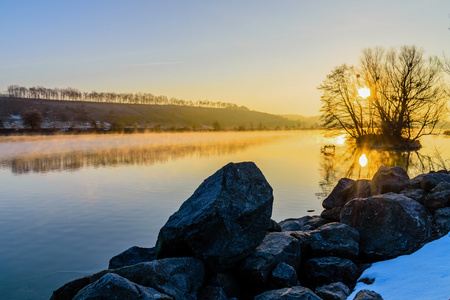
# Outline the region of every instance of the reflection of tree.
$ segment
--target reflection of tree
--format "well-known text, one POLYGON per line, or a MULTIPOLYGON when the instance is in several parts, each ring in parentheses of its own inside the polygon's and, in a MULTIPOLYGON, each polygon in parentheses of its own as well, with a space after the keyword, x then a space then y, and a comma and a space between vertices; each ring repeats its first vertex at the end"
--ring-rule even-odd
POLYGON ((175 144, 152 146, 145 146, 130 148, 121 147, 106 150, 88 151, 81 151, 43 155, 23 156, 0 160, 0 167, 5 168, 10 168, 14 174, 22 174, 31 172, 40 173, 55 171, 74 171, 89 167, 99 167, 129 165, 151 165, 157 163, 164 163, 172 160, 195 156, 202 157, 226 155, 242 151, 252 146, 271 142, 276 139, 258 138, 243 141, 241 140, 216 143, 207 143, 187 144, 179 145, 175 144))
POLYGON ((423 173, 443 168, 440 163, 442 160, 438 153, 431 155, 426 155, 422 154, 418 151, 407 151, 403 152, 393 151, 371 150, 351 144, 346 146, 336 147, 335 156, 328 156, 322 155, 320 163, 319 170, 322 176, 322 180, 318 182, 321 192, 316 195, 322 198, 328 196, 339 180, 344 177, 354 179, 371 179, 378 170, 381 165, 388 167, 400 166, 406 171, 411 178, 423 173), (367 165, 363 167, 359 164, 359 160, 363 153, 367 158, 367 165))

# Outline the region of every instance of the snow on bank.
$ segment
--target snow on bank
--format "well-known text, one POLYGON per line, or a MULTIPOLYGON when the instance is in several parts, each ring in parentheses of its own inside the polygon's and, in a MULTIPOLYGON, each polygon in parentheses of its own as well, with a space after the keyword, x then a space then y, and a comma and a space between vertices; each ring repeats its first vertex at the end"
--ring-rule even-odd
POLYGON ((360 278, 366 278, 375 279, 374 283, 369 285, 359 282, 356 286, 354 291, 347 299, 353 299, 358 291, 365 289, 371 290, 376 292, 382 296, 384 300, 398 299, 409 299, 446 300, 450 299, 450 233, 439 239, 429 243, 411 255, 405 255, 389 260, 375 263, 368 269, 364 271, 360 278))

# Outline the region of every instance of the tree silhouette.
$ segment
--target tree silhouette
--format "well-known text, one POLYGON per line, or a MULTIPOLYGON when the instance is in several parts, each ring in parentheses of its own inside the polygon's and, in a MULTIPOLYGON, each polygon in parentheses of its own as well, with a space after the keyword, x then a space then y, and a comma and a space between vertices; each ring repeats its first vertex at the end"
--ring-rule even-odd
POLYGON ((29 127, 34 130, 36 129, 40 129, 43 122, 43 117, 41 113, 35 110, 28 110, 23 113, 21 117, 23 125, 27 127, 29 127))
POLYGON ((425 59, 423 51, 414 46, 404 46, 399 49, 393 49, 386 51, 382 48, 367 49, 363 50, 359 65, 355 67, 345 65, 335 68, 318 89, 322 91, 322 119, 328 128, 341 128, 348 132, 350 136, 359 139, 372 135, 376 135, 393 144, 415 141, 421 136, 432 132, 438 121, 444 117, 446 100, 448 96, 441 76, 442 72, 442 64, 436 59, 425 59), (364 100, 358 93, 358 89, 363 87, 370 89, 370 96, 364 100))

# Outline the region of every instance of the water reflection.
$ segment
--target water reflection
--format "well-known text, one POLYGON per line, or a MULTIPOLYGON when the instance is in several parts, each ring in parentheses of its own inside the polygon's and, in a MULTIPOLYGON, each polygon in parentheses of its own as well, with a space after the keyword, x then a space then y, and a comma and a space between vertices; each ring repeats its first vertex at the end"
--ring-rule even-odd
POLYGON ((151 165, 157 163, 164 163, 173 160, 194 156, 201 157, 218 156, 231 154, 243 151, 250 147, 270 143, 276 141, 279 137, 273 136, 268 138, 267 137, 251 137, 244 140, 241 139, 229 140, 221 142, 202 142, 183 144, 151 145, 132 147, 118 147, 105 149, 77 151, 46 154, 32 153, 34 154, 25 154, 4 158, 0 158, 0 167, 10 169, 15 175, 31 173, 43 173, 55 171, 75 171, 89 167, 113 167, 127 165, 151 165))
POLYGON ((445 167, 445 163, 436 149, 430 149, 424 148, 419 151, 402 152, 394 151, 385 151, 370 149, 359 147, 349 142, 335 148, 332 155, 326 154, 322 154, 319 168, 322 178, 319 184, 321 192, 316 195, 326 197, 331 191, 337 183, 339 179, 345 177, 353 179, 371 179, 378 170, 381 165, 389 167, 399 166, 403 168, 408 174, 412 178, 422 173, 441 169, 445 167))

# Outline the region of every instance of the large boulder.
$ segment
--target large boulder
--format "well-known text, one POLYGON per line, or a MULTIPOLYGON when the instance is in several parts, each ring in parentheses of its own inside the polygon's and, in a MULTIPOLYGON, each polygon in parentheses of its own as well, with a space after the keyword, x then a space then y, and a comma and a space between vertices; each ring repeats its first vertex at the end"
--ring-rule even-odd
POLYGON ((202 260, 211 270, 219 272, 232 267, 238 262, 253 252, 263 239, 270 224, 273 200, 273 190, 262 173, 252 161, 243 163, 231 163, 225 166, 203 182, 189 199, 185 201, 177 212, 172 215, 160 231, 156 245, 156 254, 158 258, 171 257, 194 256, 202 260))
POLYGON ((91 283, 91 276, 86 276, 69 282, 53 292, 51 297, 50 300, 62 300, 71 299, 83 288, 91 283))
POLYGON ((188 257, 184 258, 169 258, 140 263, 116 269, 110 269, 102 271, 91 276, 91 283, 95 282, 107 273, 114 273, 131 281, 142 286, 151 287, 176 299, 196 299, 197 292, 204 282, 205 274, 205 270, 202 262, 195 258, 188 257))
POLYGON ((85 287, 77 293, 73 300, 87 300, 110 299, 132 299, 155 300, 171 300, 174 299, 152 288, 139 285, 132 282, 116 274, 108 273, 95 282, 85 287))
POLYGON ((298 277, 295 269, 291 266, 283 262, 280 262, 275 268, 272 273, 270 279, 269 278, 270 285, 272 288, 277 289, 287 287, 298 286, 299 284, 298 277))
POLYGON ((428 192, 429 192, 439 184, 439 183, 444 182, 450 183, 450 173, 449 175, 447 171, 441 171, 437 172, 432 172, 418 176, 419 179, 420 177, 421 188, 428 192))
POLYGON ((282 300, 322 300, 309 289, 305 287, 299 286, 289 288, 285 288, 274 290, 267 291, 255 297, 254 300, 275 300, 273 299, 282 300))
POLYGON ((351 292, 349 288, 344 284, 341 282, 336 282, 330 284, 321 286, 317 288, 316 288, 315 292, 318 296, 324 300, 345 300, 349 296, 351 292))
POLYGON ((156 259, 155 250, 154 248, 145 248, 134 246, 115 256, 110 260, 109 265, 109 269, 114 269, 126 266, 128 266, 143 262, 147 262, 152 261, 156 259))
POLYGON ((370 184, 371 186, 371 180, 360 179, 355 181, 354 181, 351 188, 349 193, 348 200, 350 200, 356 198, 365 198, 371 196, 371 189, 370 184))
POLYGON ((408 175, 405 170, 400 167, 396 167, 390 168, 383 166, 381 166, 372 179, 370 183, 371 195, 384 194, 384 193, 393 192, 397 193, 403 190, 408 184, 410 179, 408 175))
POLYGON ((356 229, 344 224, 338 223, 329 223, 318 228, 318 229, 310 233, 310 246, 314 256, 336 256, 353 259, 357 257, 359 253, 359 248, 358 244, 359 240, 359 233, 356 229))
POLYGON ((355 228, 359 231, 360 237, 359 247, 360 249, 360 255, 370 260, 382 260, 392 258, 397 256, 414 252, 432 239, 435 229, 431 215, 427 209, 417 202, 400 194, 389 193, 387 194, 373 196, 366 198, 357 198, 350 201, 345 205, 341 213, 341 222, 355 228))
POLYGON ((444 208, 450 206, 450 183, 446 182, 440 182, 439 184, 435 186, 425 198, 424 205, 432 212, 433 212, 438 209, 444 208))
POLYGON ((450 230, 450 207, 446 207, 446 208, 439 209, 435 211, 434 216, 436 222, 440 227, 443 234, 445 234, 449 232, 450 230))
POLYGON ((360 275, 360 271, 356 265, 351 260, 338 257, 324 257, 320 258, 316 258, 306 261, 305 266, 305 273, 306 279, 310 286, 316 287, 336 282, 341 282, 348 286, 354 286, 357 280, 360 275))
POLYGON ((354 181, 354 180, 347 178, 341 178, 330 194, 323 200, 322 205, 325 209, 330 209, 335 207, 344 205, 347 202, 349 194, 352 188, 354 181))
POLYGON ((251 255, 246 258, 241 264, 239 273, 241 277, 241 281, 249 284, 257 290, 262 289, 266 286, 271 275, 276 266, 281 262, 285 263, 297 270, 299 269, 301 260, 301 242, 287 233, 282 232, 280 233, 268 233, 262 242, 251 255))

